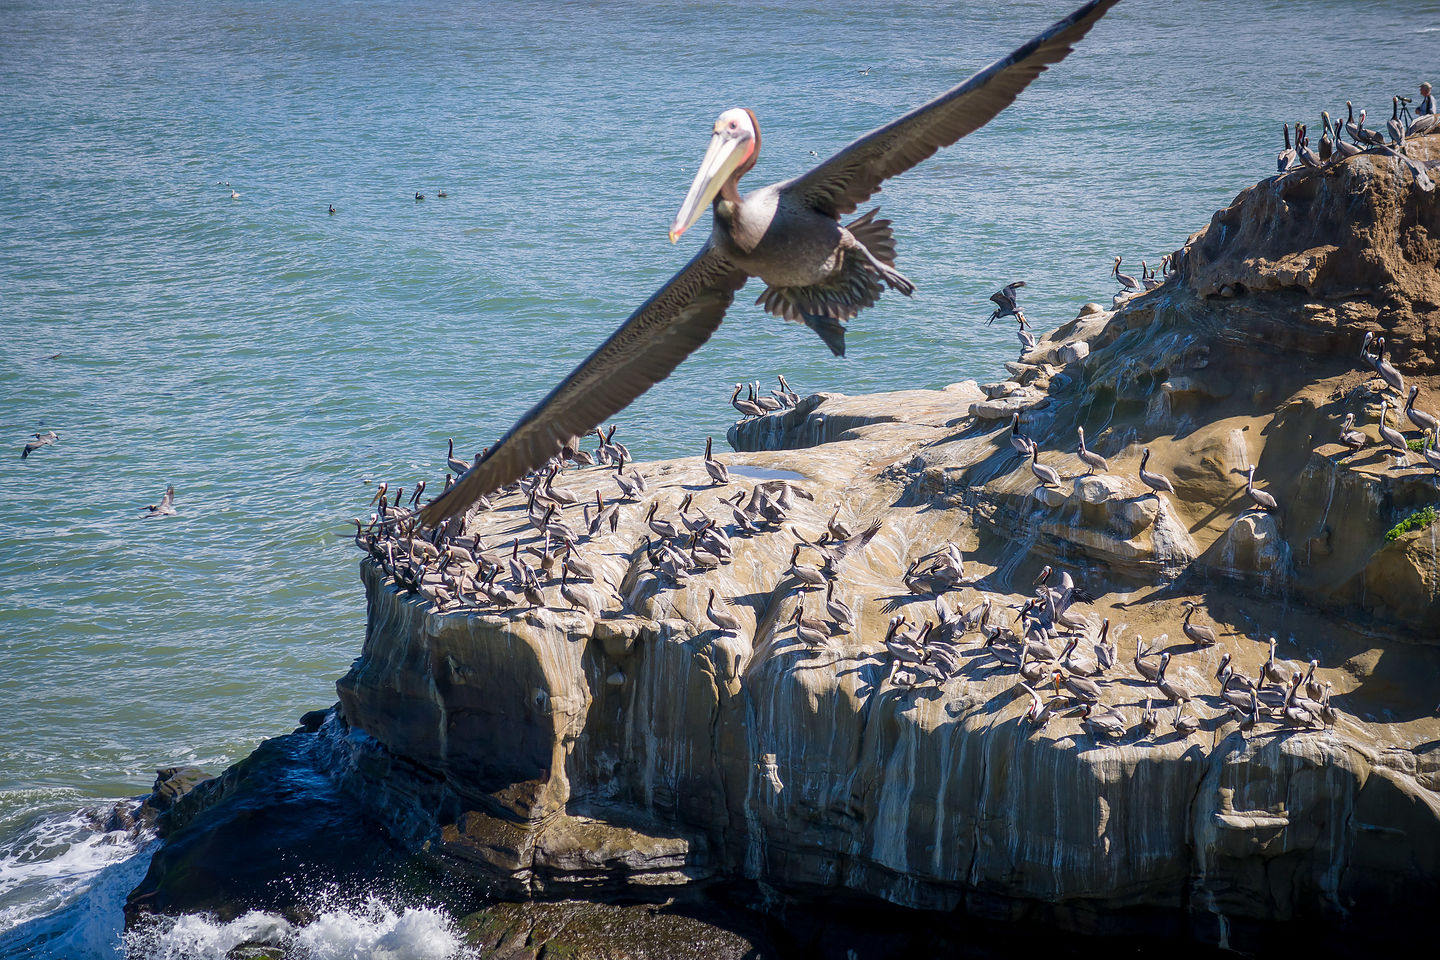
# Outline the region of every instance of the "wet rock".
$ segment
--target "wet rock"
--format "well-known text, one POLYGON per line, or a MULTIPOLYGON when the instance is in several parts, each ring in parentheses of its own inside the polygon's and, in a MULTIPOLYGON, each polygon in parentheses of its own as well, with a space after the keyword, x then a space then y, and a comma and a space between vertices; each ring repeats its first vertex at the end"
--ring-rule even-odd
POLYGON ((264 742, 254 753, 221 775, 198 784, 170 806, 165 842, 153 856, 144 881, 128 896, 125 907, 127 927, 146 914, 211 913, 227 921, 252 909, 296 910, 321 889, 367 884, 381 890, 401 873, 400 866, 410 857, 374 819, 343 794, 325 771, 333 757, 325 752, 318 736, 293 734, 264 742))
POLYGON ((157 777, 151 793, 141 805, 137 813, 137 818, 140 822, 155 825, 163 832, 171 827, 172 818, 167 815, 179 802, 197 788, 214 780, 213 775, 200 768, 188 766, 157 769, 157 777))

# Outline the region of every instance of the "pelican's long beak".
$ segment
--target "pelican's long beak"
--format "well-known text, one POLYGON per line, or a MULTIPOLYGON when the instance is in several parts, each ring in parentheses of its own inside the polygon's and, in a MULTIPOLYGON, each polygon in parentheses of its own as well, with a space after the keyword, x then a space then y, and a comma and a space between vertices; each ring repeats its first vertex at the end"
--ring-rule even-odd
POLYGON ((717 124, 707 150, 687 195, 669 230, 669 239, 673 244, 698 219, 702 211, 710 204, 726 182, 751 154, 754 138, 745 128, 731 129, 722 124, 717 124))

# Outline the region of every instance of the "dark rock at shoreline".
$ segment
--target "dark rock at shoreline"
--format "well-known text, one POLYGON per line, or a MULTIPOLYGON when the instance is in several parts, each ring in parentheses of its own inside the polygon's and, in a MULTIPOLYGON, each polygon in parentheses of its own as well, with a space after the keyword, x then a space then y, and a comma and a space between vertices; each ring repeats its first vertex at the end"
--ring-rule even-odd
POLYGON ((410 857, 379 824, 341 792, 324 772, 327 759, 316 736, 291 734, 263 742, 252 754, 217 778, 207 779, 173 803, 166 818, 164 845, 155 853, 144 881, 128 896, 126 907, 127 925, 147 913, 210 912, 227 921, 250 909, 271 909, 293 916, 305 913, 307 901, 319 892, 355 885, 396 883, 410 857))

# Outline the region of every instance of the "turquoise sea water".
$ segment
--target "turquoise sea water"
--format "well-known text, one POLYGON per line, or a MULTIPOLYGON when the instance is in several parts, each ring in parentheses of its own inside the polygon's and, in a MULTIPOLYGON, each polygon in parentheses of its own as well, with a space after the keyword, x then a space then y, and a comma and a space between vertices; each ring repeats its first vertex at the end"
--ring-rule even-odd
MULTIPOLYGON (((672 248, 665 235, 721 109, 750 106, 765 138, 751 187, 788 176, 958 81, 1069 11, 1071 0, 881 4, 856 2, 447 4, 8 2, 0 2, 0 444, 0 704, 0 935, 65 900, 36 871, 35 820, 146 790, 157 766, 191 762, 219 769, 334 697, 333 684, 361 648, 364 608, 343 520, 362 511, 374 479, 439 481, 449 436, 465 457, 492 440, 694 253, 704 222, 672 248), (172 482, 179 517, 138 519, 172 482), (50 428, 61 442, 21 461, 25 437, 50 428)), ((890 294, 853 324, 848 358, 833 359, 811 332, 764 316, 743 294, 710 344, 616 421, 639 458, 694 454, 729 425, 728 384, 784 374, 797 391, 863 392, 993 378, 1017 348, 1012 326, 983 326, 992 291, 1019 277, 1031 319, 1054 327, 1087 300, 1109 301, 1112 256, 1158 261, 1247 184, 1272 173, 1280 122, 1369 105, 1383 128, 1388 99, 1440 74, 1440 2, 1205 0, 1193 3, 1124 3, 994 123, 888 185, 877 200, 896 223, 901 268, 920 288, 912 301, 890 294)))

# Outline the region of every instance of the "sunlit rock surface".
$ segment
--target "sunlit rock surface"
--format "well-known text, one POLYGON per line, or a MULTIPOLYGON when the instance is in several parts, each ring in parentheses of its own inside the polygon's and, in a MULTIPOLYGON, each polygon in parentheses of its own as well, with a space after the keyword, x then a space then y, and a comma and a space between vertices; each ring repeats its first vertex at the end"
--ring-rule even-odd
MULTIPOLYGON (((369 611, 364 650, 339 687, 339 714, 319 732, 335 753, 338 780, 401 839, 432 861, 514 897, 677 896, 698 884, 741 878, 798 901, 852 891, 910 908, 1042 921, 1087 933, 1177 933, 1222 946, 1263 945, 1285 921, 1315 923, 1307 935, 1405 940, 1440 891, 1440 532, 1433 526, 1386 541, 1387 529, 1440 496, 1418 453, 1403 470, 1375 442, 1382 383, 1358 359, 1364 333, 1382 333, 1425 410, 1440 410, 1440 384, 1431 379, 1440 299, 1440 208, 1395 161, 1362 156, 1325 172, 1300 171, 1250 187, 1187 244, 1178 277, 1111 312, 1089 305, 1010 368, 1007 382, 859 397, 824 394, 731 428, 730 485, 714 487, 698 458, 640 465, 651 491, 581 550, 603 573, 600 617, 569 607, 551 580, 544 608, 441 612, 423 595, 405 593, 372 562, 361 564, 369 611), (1126 714, 1128 733, 1099 741, 1067 710, 1038 730, 1021 719, 1029 697, 971 634, 960 674, 940 685, 896 686, 882 639, 895 612, 922 622, 935 607, 901 583, 909 563, 952 540, 965 553, 967 582, 946 599, 966 610, 988 595, 1011 618, 1045 563, 1067 570, 1100 600, 1083 610, 1095 628, 1107 617, 1122 660, 1105 681, 1103 701, 1126 714), (725 526, 733 491, 782 476, 804 491, 784 528, 735 538, 733 562, 673 585, 651 570, 642 546, 649 503, 671 518, 683 496, 725 526), (1215 674, 1224 653, 1243 675, 1257 676, 1273 635, 1281 658, 1333 688, 1334 726, 1301 730, 1266 721, 1247 733, 1224 711, 1215 674), (880 534, 843 564, 835 593, 856 611, 858 626, 811 647, 789 623, 797 605, 820 617, 824 598, 787 575, 795 533, 814 541, 836 509, 852 530, 880 518, 880 534), (1197 693, 1186 709, 1202 722, 1189 738, 1170 731, 1171 704, 1129 662, 1141 641, 1172 653, 1171 677, 1197 693), (1008 440, 1014 411, 1062 483, 1044 489, 1008 440), (1182 601, 1194 599, 1221 642, 1201 648, 1181 633, 1182 601), (704 613, 712 588, 743 623, 738 635, 719 632, 704 613), (1154 494, 1136 475, 1144 448, 1177 492, 1154 494), (1373 443, 1356 454, 1334 441, 1347 411, 1373 443), (1093 475, 1075 455, 1078 426, 1110 468, 1093 475), (1279 511, 1255 511, 1243 490, 1248 465, 1279 511), (1148 698, 1167 718, 1153 739, 1137 725, 1148 698)), ((536 541, 514 493, 468 524, 494 548, 536 541)), ((570 469, 557 482, 582 501, 619 496, 611 467, 570 469)))

